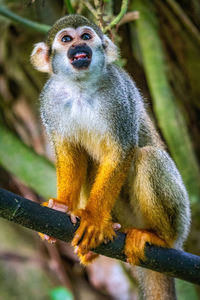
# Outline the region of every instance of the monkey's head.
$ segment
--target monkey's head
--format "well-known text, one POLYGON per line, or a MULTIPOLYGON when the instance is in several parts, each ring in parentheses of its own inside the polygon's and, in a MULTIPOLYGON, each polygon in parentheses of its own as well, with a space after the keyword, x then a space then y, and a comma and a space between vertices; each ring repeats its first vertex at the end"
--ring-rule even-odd
POLYGON ((105 65, 110 63, 117 59, 117 48, 107 36, 103 34, 103 33, 99 27, 84 17, 79 15, 68 15, 58 20, 49 31, 46 41, 46 43, 43 42, 36 44, 31 55, 31 61, 35 68, 40 71, 43 72, 58 74, 80 78, 84 78, 87 74, 91 73, 95 74, 101 71, 105 65))

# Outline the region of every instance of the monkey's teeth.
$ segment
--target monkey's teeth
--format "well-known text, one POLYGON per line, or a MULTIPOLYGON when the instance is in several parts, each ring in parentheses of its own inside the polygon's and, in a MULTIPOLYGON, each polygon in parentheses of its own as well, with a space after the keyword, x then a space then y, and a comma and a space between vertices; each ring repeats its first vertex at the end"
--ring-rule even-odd
POLYGON ((88 55, 85 53, 78 53, 74 55, 73 60, 84 59, 84 58, 88 58, 88 55))

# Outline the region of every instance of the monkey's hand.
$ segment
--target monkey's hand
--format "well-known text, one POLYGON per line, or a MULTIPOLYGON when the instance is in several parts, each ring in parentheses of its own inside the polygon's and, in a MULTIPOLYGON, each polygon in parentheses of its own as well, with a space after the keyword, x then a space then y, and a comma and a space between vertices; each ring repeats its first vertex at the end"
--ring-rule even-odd
POLYGON ((90 260, 85 261, 86 255, 90 253, 89 251, 99 246, 103 242, 112 241, 116 234, 114 229, 118 230, 121 226, 117 223, 112 223, 109 217, 102 217, 101 215, 97 216, 93 214, 88 210, 80 209, 75 212, 76 215, 81 218, 81 222, 79 228, 78 228, 72 241, 72 246, 74 246, 76 252, 80 258, 82 263, 87 264, 90 260))
MULTIPOLYGON (((69 207, 64 204, 57 201, 59 200, 52 198, 48 200, 50 201, 44 202, 43 201, 42 206, 45 206, 54 209, 58 211, 64 212, 70 215, 71 220, 74 225, 77 221, 76 216, 71 213, 68 209, 68 208, 69 207)), ((45 240, 49 242, 50 243, 55 243, 56 241, 56 239, 45 234, 39 233, 38 233, 42 240, 45 240)))
POLYGON ((168 247, 167 243, 163 240, 161 239, 155 234, 149 231, 132 228, 125 231, 127 234, 125 244, 125 251, 124 251, 127 258, 127 262, 134 265, 139 265, 140 261, 141 260, 145 260, 145 255, 144 250, 146 242, 147 243, 152 244, 163 247, 168 247))

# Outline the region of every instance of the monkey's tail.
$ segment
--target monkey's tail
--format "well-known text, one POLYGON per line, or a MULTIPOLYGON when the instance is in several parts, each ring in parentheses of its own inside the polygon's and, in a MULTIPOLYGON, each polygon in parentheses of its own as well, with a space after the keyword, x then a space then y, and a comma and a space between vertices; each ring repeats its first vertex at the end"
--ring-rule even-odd
POLYGON ((137 267, 137 275, 139 283, 139 290, 140 300, 176 300, 175 282, 173 278, 167 276, 157 272, 142 268, 137 267))

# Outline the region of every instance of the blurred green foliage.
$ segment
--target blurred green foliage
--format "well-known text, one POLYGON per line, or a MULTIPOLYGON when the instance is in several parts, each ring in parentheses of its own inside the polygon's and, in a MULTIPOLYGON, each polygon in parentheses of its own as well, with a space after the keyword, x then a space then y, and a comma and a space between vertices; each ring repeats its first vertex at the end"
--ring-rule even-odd
POLYGON ((67 289, 63 287, 57 287, 53 289, 52 289, 50 293, 51 299, 54 300, 74 300, 74 298, 71 292, 67 289))
MULTIPOLYGON (((189 192, 192 205, 192 213, 196 216, 192 226, 189 243, 189 248, 194 252, 199 253, 200 239, 199 231, 200 223, 198 212, 198 204, 200 200, 200 177, 199 173, 200 163, 200 124, 199 120, 200 108, 200 86, 199 82, 200 62, 199 58, 200 46, 200 17, 200 2, 196 0, 186 1, 176 0, 129 0, 129 11, 138 10, 140 14, 139 21, 124 20, 124 25, 113 29, 111 37, 115 39, 121 49, 122 57, 118 63, 126 68, 133 77, 148 102, 149 109, 164 140, 182 175, 189 192)), ((55 196, 56 190, 56 179, 54 167, 47 159, 38 154, 38 144, 45 149, 46 145, 41 134, 40 123, 37 118, 38 112, 36 100, 46 77, 34 71, 29 62, 29 57, 33 44, 44 38, 44 34, 55 20, 66 13, 79 12, 95 20, 93 12, 86 3, 93 5, 93 1, 61 0, 42 0, 28 1, 0 0, 0 14, 11 18, 0 17, 0 92, 0 166, 18 179, 37 194, 45 198, 55 196), (16 104, 23 102, 22 97, 35 119, 36 125, 31 121, 32 129, 28 125, 27 120, 23 119, 16 109, 16 104), (19 17, 9 13, 8 8, 19 17), (16 26, 14 20, 19 22, 16 26)), ((64 287, 52 288, 52 284, 43 270, 38 266, 21 265, 6 261, 0 264, 0 299, 12 300, 19 299, 37 299, 46 300, 50 298, 54 300, 73 299, 73 295, 64 287)), ((13 230, 2 221, 0 235, 2 245, 0 250, 6 250, 23 253, 36 251, 35 244, 24 230, 21 237, 17 234, 17 230, 13 230)), ((104 6, 104 14, 105 26, 120 15, 121 1, 107 0, 104 6)), ((198 299, 194 286, 177 280, 178 300, 184 300, 188 298, 194 300, 198 299)), ((28 110, 24 110, 25 116, 28 110)))

